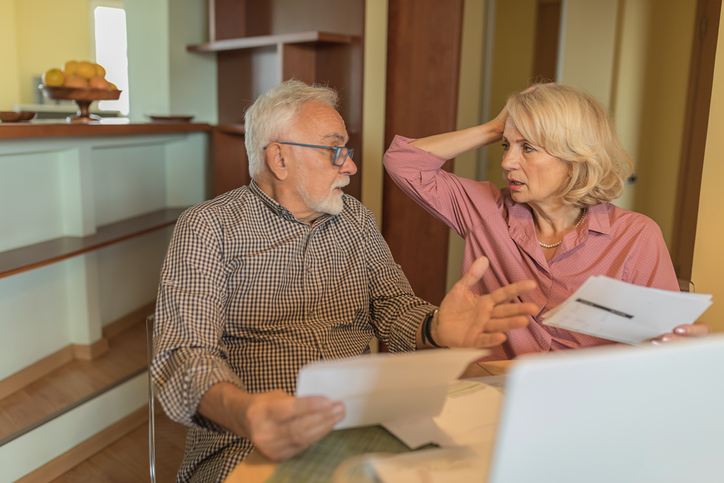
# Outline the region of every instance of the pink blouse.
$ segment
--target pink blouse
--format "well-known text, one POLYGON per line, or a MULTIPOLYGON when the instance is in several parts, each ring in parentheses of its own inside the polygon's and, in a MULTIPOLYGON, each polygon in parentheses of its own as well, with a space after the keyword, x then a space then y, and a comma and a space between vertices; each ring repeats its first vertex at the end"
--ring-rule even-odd
POLYGON ((541 324, 541 316, 564 301, 591 276, 602 275, 639 285, 678 291, 678 283, 669 254, 658 225, 648 217, 607 204, 591 205, 579 226, 566 235, 551 260, 547 262, 537 239, 530 206, 513 201, 507 188, 500 190, 490 182, 481 182, 458 177, 441 169, 445 160, 409 144, 413 140, 397 135, 385 155, 385 167, 396 184, 415 201, 465 239, 463 273, 479 256, 487 256, 491 268, 486 272, 478 289, 478 293, 488 293, 513 282, 529 279, 537 281, 538 290, 520 296, 521 301, 534 303, 541 309, 526 328, 509 331, 506 343, 491 349, 493 354, 482 360, 506 360, 526 353, 544 352, 609 344, 614 342, 541 324))

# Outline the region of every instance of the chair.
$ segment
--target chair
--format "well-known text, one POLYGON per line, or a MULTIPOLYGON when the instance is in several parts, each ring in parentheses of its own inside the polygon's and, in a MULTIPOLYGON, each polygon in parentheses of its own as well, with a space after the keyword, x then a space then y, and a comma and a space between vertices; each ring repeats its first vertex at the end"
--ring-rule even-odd
POLYGON ((693 282, 689 280, 679 278, 678 281, 679 287, 681 292, 689 292, 694 293, 695 291, 695 287, 693 282))
POLYGON ((148 428, 149 434, 149 464, 150 478, 152 483, 156 483, 155 452, 155 415, 154 392, 154 386, 151 375, 151 362, 153 354, 153 326, 155 314, 151 313, 146 318, 146 331, 147 353, 148 377, 149 418, 148 428))

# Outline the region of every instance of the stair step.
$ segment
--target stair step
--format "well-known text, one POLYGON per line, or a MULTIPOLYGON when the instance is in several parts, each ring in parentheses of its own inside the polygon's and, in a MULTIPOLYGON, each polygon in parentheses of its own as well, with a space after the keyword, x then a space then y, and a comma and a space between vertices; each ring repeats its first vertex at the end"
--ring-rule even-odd
POLYGON ((73 361, 47 375, 16 392, 0 400, 0 447, 44 424, 68 412, 82 404, 112 389, 145 371, 147 366, 145 324, 139 323, 109 340, 110 349, 107 353, 92 361, 73 361))

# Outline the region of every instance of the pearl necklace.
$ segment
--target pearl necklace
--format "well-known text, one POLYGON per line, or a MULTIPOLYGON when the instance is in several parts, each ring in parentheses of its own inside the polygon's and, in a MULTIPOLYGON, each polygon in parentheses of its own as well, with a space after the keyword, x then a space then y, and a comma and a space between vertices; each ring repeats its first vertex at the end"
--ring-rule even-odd
MULTIPOLYGON (((562 243, 562 239, 560 241, 554 244, 545 244, 539 241, 538 242, 541 247, 546 248, 554 248, 558 246, 562 243)), ((574 229, 578 227, 586 215, 587 211, 587 207, 584 207, 582 214, 580 218, 576 224, 575 223, 574 229)))

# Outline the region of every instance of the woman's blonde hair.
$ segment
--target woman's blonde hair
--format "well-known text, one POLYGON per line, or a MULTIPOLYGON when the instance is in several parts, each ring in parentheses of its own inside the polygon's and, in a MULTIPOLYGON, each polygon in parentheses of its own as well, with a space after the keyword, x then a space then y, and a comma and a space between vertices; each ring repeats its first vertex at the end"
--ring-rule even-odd
POLYGON ((565 203, 580 207, 610 202, 621 195, 624 189, 624 182, 633 171, 633 162, 621 145, 612 120, 606 110, 594 97, 578 88, 568 85, 538 84, 533 91, 515 93, 509 97, 507 104, 509 118, 523 137, 532 143, 541 147, 552 156, 556 157, 570 165, 571 178, 561 189, 560 194, 565 203))

